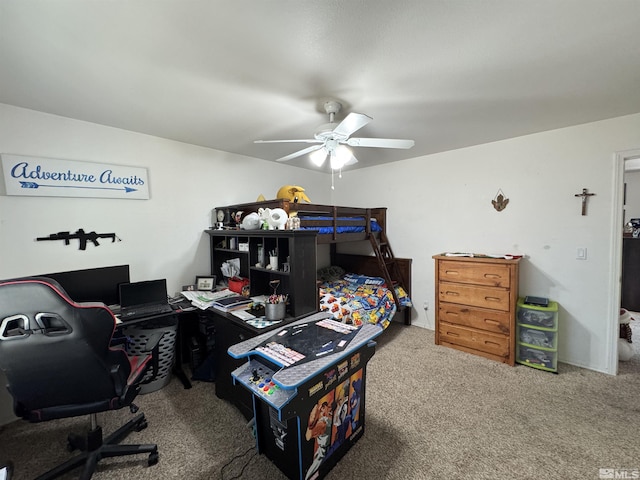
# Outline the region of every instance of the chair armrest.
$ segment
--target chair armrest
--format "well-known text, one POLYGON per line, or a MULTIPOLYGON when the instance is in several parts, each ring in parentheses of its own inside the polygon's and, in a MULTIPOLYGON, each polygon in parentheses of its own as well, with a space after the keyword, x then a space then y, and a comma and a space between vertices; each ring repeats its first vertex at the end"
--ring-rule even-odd
POLYGON ((122 396, 124 392, 127 385, 127 379, 120 372, 120 364, 112 364, 110 370, 110 375, 114 383, 115 392, 118 396, 122 396))
POLYGON ((141 382, 141 384, 146 384, 151 382, 155 380, 158 374, 159 368, 159 354, 160 342, 165 333, 166 332, 157 332, 149 336, 149 337, 145 345, 144 351, 151 354, 152 358, 150 363, 151 363, 152 374, 149 378, 141 382))

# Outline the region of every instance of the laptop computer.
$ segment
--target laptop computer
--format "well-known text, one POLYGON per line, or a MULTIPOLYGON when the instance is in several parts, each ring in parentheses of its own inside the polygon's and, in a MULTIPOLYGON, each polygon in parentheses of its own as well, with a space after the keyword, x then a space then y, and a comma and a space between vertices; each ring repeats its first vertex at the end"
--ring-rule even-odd
POLYGON ((119 285, 120 313, 120 317, 123 321, 161 314, 169 313, 173 311, 172 307, 168 303, 166 279, 159 279, 146 281, 127 283, 123 283, 119 285))

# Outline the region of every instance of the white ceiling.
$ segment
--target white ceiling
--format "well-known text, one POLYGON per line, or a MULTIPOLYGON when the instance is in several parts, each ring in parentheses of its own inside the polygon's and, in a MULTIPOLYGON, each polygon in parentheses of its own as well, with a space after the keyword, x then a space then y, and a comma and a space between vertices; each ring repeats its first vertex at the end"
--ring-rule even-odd
MULTIPOLYGON (((410 158, 552 129, 640 112, 640 0, 261 0, 0 0, 0 102, 272 161, 309 145, 301 144, 254 144, 252 140, 310 138, 318 125, 328 122, 321 104, 329 98, 343 102, 346 111, 368 114, 374 120, 353 136, 415 139, 412 150, 356 148, 357 168, 410 158)), ((288 162, 304 168, 314 168, 306 156, 288 162)))

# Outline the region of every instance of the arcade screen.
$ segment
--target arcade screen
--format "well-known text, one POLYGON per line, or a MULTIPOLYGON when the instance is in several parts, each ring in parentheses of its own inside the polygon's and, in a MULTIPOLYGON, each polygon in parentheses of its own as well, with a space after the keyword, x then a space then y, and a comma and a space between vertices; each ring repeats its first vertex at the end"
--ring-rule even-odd
POLYGON ((319 359, 326 355, 339 352, 345 349, 356 334, 360 327, 341 323, 331 319, 324 319, 319 321, 293 325, 282 330, 270 337, 255 348, 259 354, 280 365, 287 367, 295 364, 302 363, 319 359))

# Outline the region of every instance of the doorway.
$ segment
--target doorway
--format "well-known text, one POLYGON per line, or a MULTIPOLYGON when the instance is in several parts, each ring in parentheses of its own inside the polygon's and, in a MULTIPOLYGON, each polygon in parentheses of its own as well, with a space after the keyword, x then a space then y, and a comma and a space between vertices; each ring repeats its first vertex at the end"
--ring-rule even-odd
MULTIPOLYGON (((640 192, 631 192, 626 190, 626 181, 637 174, 631 172, 640 172, 640 149, 617 152, 615 158, 612 227, 612 275, 611 284, 614 288, 610 296, 610 304, 613 320, 609 326, 610 354, 609 360, 610 370, 615 374, 619 373, 618 354, 619 322, 618 324, 622 285, 622 232, 624 224, 632 217, 640 219, 640 214, 636 217, 634 212, 625 200, 635 197, 640 199, 640 192)), ((640 212, 640 205, 636 211, 640 212)), ((630 188, 635 188, 631 184, 630 188)))

